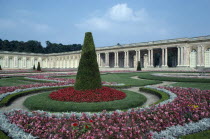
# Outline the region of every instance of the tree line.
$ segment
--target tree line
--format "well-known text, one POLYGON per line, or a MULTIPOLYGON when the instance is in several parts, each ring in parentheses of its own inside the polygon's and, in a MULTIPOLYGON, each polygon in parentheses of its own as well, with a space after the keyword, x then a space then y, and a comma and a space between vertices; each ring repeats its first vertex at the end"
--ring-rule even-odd
POLYGON ((56 53, 65 52, 76 51, 81 50, 82 46, 81 44, 76 44, 64 45, 60 43, 59 44, 55 43, 51 43, 50 41, 46 41, 46 47, 43 47, 41 44, 41 42, 34 40, 30 40, 26 42, 13 40, 14 41, 2 40, 0 38, 0 51, 4 51, 21 52, 39 53, 56 53))

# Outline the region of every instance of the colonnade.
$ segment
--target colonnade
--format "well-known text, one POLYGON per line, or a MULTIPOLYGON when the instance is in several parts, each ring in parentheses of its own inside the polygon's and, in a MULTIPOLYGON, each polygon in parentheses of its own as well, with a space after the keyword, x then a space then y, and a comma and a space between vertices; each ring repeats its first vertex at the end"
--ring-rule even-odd
MULTIPOLYGON (((97 60, 98 64, 100 68, 136 68, 139 60, 141 64, 141 67, 145 69, 156 68, 171 68, 169 67, 178 68, 197 68, 201 67, 206 68, 210 68, 210 36, 206 36, 206 37, 186 38, 181 39, 167 40, 152 42, 143 43, 131 44, 119 46, 96 48, 97 60)), ((37 63, 40 62, 42 68, 78 68, 79 62, 81 55, 81 51, 69 52, 53 54, 32 54, 28 53, 8 52, 0 52, 0 64, 2 68, 15 69, 19 69, 23 68, 27 69, 31 68, 35 65, 37 68, 37 63)))

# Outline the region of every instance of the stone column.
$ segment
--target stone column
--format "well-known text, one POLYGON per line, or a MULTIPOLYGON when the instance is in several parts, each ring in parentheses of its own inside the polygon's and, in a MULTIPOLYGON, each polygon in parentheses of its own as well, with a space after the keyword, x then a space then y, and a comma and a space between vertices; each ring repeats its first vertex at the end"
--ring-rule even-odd
POLYGON ((101 56, 99 52, 98 57, 98 62, 100 68, 101 66, 101 56))
POLYGON ((181 47, 181 66, 184 66, 184 47, 181 47))
POLYGON ((151 52, 149 48, 148 50, 148 65, 150 68, 151 64, 151 53, 149 52, 151 52))
POLYGON ((5 67, 8 67, 9 61, 9 60, 8 56, 5 56, 5 65, 4 63, 5 67))
POLYGON ((16 55, 14 58, 14 67, 17 68, 17 65, 18 59, 16 55))
POLYGON ((185 66, 189 66, 188 67, 190 66, 190 55, 189 46, 186 46, 185 49, 185 66))
POLYGON ((201 46, 201 51, 202 49, 201 56, 201 66, 205 66, 205 47, 203 46, 201 46))
POLYGON ((129 51, 127 51, 127 66, 125 66, 129 68, 129 62, 130 64, 129 57, 129 51))
POLYGON ((162 67, 165 66, 165 57, 164 48, 160 48, 162 49, 162 67))
POLYGON ((109 53, 107 51, 105 54, 105 58, 106 66, 104 67, 109 67, 109 53))
POLYGON ((119 67, 119 52, 117 52, 117 59, 116 63, 117 63, 116 67, 119 67))
POLYGON ((26 57, 23 57, 22 61, 23 59, 23 67, 26 68, 26 57))
POLYGON ((178 62, 177 66, 180 66, 180 47, 177 47, 177 56, 178 60, 177 58, 177 64, 178 62))
POLYGON ((154 67, 153 62, 154 61, 153 56, 153 49, 151 49, 151 67, 154 67))
POLYGON ((127 64, 126 65, 127 53, 125 50, 124 52, 124 68, 125 68, 127 64))
POLYGON ((166 47, 165 50, 165 66, 168 67, 168 52, 166 47))
POLYGON ((197 66, 201 66, 201 46, 198 46, 197 49, 197 66))

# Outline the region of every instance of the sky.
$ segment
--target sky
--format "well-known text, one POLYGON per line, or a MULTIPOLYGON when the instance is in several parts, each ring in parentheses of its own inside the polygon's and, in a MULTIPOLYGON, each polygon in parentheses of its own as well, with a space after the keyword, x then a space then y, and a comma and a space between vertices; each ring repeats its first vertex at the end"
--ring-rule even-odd
POLYGON ((194 37, 210 35, 210 0, 0 0, 0 39, 5 40, 16 40, 21 41, 36 40, 41 42, 43 46, 46 46, 45 42, 49 41, 53 43, 72 44, 83 44, 85 32, 92 32, 94 38, 95 46, 98 47, 113 46, 118 43, 123 44, 137 43, 160 40, 190 37, 194 37))

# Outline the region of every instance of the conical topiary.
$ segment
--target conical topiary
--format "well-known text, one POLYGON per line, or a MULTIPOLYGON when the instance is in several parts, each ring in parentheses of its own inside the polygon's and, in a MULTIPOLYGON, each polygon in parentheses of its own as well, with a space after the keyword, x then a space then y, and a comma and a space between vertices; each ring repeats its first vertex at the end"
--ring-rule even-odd
POLYGON ((1 65, 0 66, 0 70, 2 70, 1 65))
POLYGON ((40 62, 38 62, 37 71, 41 71, 40 62))
POLYGON ((84 43, 82 47, 81 59, 80 60, 75 84, 74 89, 77 90, 90 90, 100 88, 102 87, 101 79, 98 65, 97 60, 95 49, 94 41, 93 40, 92 33, 90 32, 86 32, 85 35, 84 43))
POLYGON ((141 71, 141 65, 139 60, 137 66, 137 71, 141 71))
POLYGON ((34 63, 33 70, 37 69, 35 67, 35 65, 34 63))

